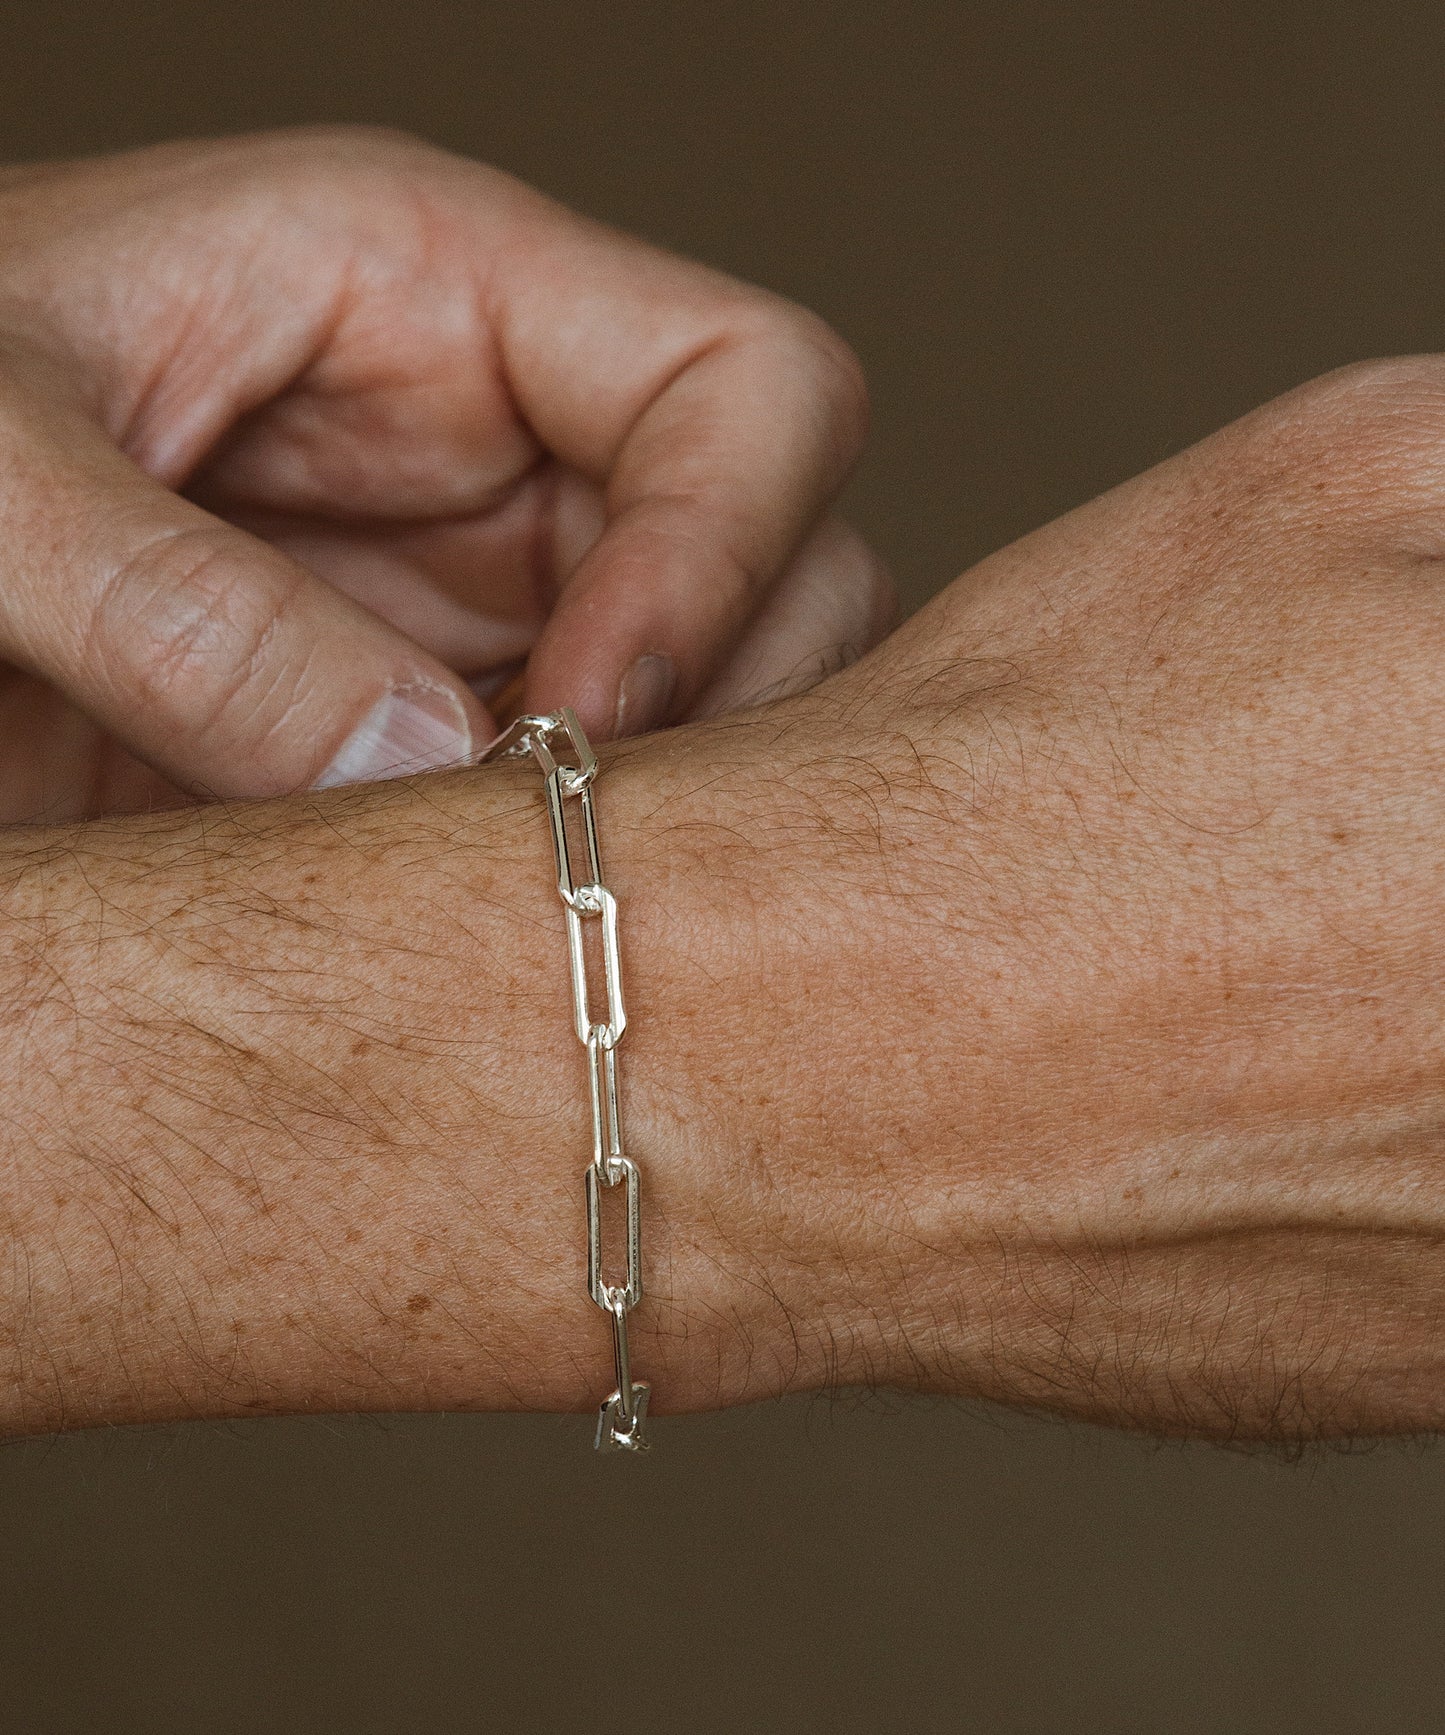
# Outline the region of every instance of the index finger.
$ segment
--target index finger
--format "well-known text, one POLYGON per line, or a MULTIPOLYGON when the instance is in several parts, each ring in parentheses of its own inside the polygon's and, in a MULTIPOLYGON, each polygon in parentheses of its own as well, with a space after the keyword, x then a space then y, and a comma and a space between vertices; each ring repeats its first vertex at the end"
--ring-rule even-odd
POLYGON ((67 180, 72 220, 63 250, 42 248, 25 284, 6 283, 61 319, 112 432, 141 467, 173 487, 190 486, 223 515, 283 514, 331 529, 487 524, 489 552, 446 585, 460 603, 490 612, 498 598, 553 585, 557 570, 572 574, 532 657, 528 699, 539 706, 571 701, 597 736, 658 722, 702 692, 854 461, 867 419, 860 370, 847 348, 821 321, 780 299, 590 222, 499 172, 414 142, 346 130, 149 152, 67 180), (596 485, 603 499, 603 533, 578 567, 542 452, 596 485), (145 260, 139 283, 111 268, 116 250, 145 260), (248 292, 233 294, 238 236, 248 292))
POLYGON ((526 683, 529 709, 571 704, 598 738, 645 730, 682 711, 705 687, 855 462, 867 427, 867 401, 860 368, 846 344, 817 317, 776 297, 571 216, 559 225, 541 202, 521 219, 498 256, 490 311, 509 385, 522 415, 548 449, 603 487, 606 526, 567 584, 531 655, 526 683))

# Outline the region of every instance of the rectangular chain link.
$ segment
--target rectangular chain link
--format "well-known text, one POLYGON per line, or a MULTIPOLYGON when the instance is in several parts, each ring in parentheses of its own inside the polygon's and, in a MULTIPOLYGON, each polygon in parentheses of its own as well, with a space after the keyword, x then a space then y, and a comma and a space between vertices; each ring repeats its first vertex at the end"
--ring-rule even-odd
POLYGON ((648 1446, 643 1429, 651 1386, 632 1378, 627 1316, 643 1297, 639 1169, 622 1147, 617 1046, 627 1026, 621 974, 616 899, 603 883, 592 788, 599 765, 575 714, 567 707, 555 714, 521 716, 479 755, 478 764, 531 755, 542 773, 559 891, 566 919, 575 1031, 587 1054, 592 1120, 592 1157, 584 1176, 587 1234, 587 1284, 590 1297, 611 1319, 616 1387, 600 1408, 596 1439, 598 1450, 643 1450, 648 1446), (603 1275, 601 1190, 624 1185, 627 1254, 622 1282, 608 1282, 603 1275), (587 929, 594 925, 601 941, 603 1018, 595 1014, 587 958, 587 929), (580 812, 585 873, 578 878, 567 822, 572 802, 580 812))

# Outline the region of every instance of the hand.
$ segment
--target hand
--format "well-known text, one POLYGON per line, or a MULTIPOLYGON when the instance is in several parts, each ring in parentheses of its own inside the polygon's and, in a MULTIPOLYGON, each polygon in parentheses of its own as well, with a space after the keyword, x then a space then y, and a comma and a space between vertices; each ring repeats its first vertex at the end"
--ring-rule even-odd
MULTIPOLYGON (((1037 1405, 1170 1433, 1257 1437, 1428 1429, 1445 1424, 1445 1197, 1440 1099, 1445 1070, 1445 363, 1432 359, 1353 368, 1297 392, 982 564, 864 661, 802 699, 646 745, 646 810, 673 822, 630 880, 657 923, 639 978, 667 969, 673 1048, 649 1078, 655 1121, 637 1138, 692 1189, 668 1219, 735 1281, 706 1311, 738 1322, 703 1375, 731 1394, 840 1381, 899 1384, 1037 1405)), ((697 1323, 662 1338, 669 1361, 697 1350, 697 1323)))
MULTIPOLYGON (((628 1013, 622 1118, 643 1172, 645 1298, 633 1318, 633 1359, 659 1413, 841 1383, 894 1385, 1047 1407, 1165 1433, 1277 1438, 1430 1429, 1445 1425, 1445 1223, 1441 1122, 1445 763, 1445 362, 1354 369, 1296 393, 981 565, 862 662, 802 697, 607 748, 598 789, 606 872, 623 908, 628 1013)), ((7 920, 0 928, 0 1061, 11 1080, 1 1193, 11 1257, 0 1422, 6 1429, 316 1408, 593 1407, 608 1381, 608 1327, 585 1297, 580 1173, 588 1150, 585 1070, 570 1022, 565 946, 534 773, 505 767, 283 801, 0 836, 7 920)))
POLYGON ((874 641, 891 612, 886 578, 854 533, 822 514, 858 450, 866 411, 856 363, 821 322, 782 301, 582 220, 498 172, 380 132, 329 130, 151 149, 101 162, 12 170, 0 182, 0 458, 5 498, 6 580, 0 599, 0 818, 60 817, 154 805, 184 791, 249 797, 460 762, 493 731, 483 700, 526 658, 529 704, 573 703, 600 739, 808 682, 874 641))

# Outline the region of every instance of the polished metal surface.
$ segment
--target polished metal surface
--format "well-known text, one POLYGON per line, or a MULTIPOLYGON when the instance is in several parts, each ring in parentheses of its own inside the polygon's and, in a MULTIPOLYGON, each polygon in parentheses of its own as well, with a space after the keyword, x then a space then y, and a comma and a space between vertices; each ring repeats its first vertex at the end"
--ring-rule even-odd
POLYGON ((593 793, 598 763, 574 712, 566 708, 554 714, 520 716, 478 755, 478 764, 531 755, 542 774, 559 893, 565 910, 575 1032, 587 1053, 591 1107, 592 1159, 585 1171, 588 1292, 594 1303, 609 1315, 612 1327, 616 1388, 601 1405, 596 1440, 599 1451, 644 1450, 647 1445, 643 1424, 650 1392, 649 1383, 632 1379, 627 1316, 642 1298, 640 1173, 623 1148, 620 1117, 617 1048, 627 1023, 622 987, 616 899, 603 883, 593 793), (603 1278, 601 1189, 625 1184, 625 1279, 618 1285, 603 1278), (595 924, 600 940, 605 1019, 595 1018, 587 958, 587 930, 595 924), (585 877, 577 878, 567 818, 573 803, 580 814, 585 877))

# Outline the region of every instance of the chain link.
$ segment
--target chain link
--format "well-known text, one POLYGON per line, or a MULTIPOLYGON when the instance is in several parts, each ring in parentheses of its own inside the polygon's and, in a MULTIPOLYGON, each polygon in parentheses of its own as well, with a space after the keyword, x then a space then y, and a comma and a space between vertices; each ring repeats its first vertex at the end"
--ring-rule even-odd
POLYGON ((559 891, 566 919, 575 1032, 587 1055, 592 1121, 592 1159, 585 1172, 588 1293, 611 1320, 616 1388, 600 1407, 596 1439, 598 1450, 644 1450, 647 1445, 644 1429, 650 1386, 632 1378, 627 1318, 643 1296, 639 1171, 622 1146, 617 1046, 627 1026, 620 967, 617 902, 603 883, 592 788, 599 766, 575 714, 566 707, 555 714, 521 716, 479 755, 478 764, 531 755, 542 773, 559 891), (627 1254, 622 1282, 608 1282, 603 1275, 601 1190, 624 1186, 627 1254), (594 1010, 587 954, 587 928, 595 926, 600 939, 602 1004, 594 1010), (583 875, 578 877, 567 821, 571 802, 580 810, 583 875))

